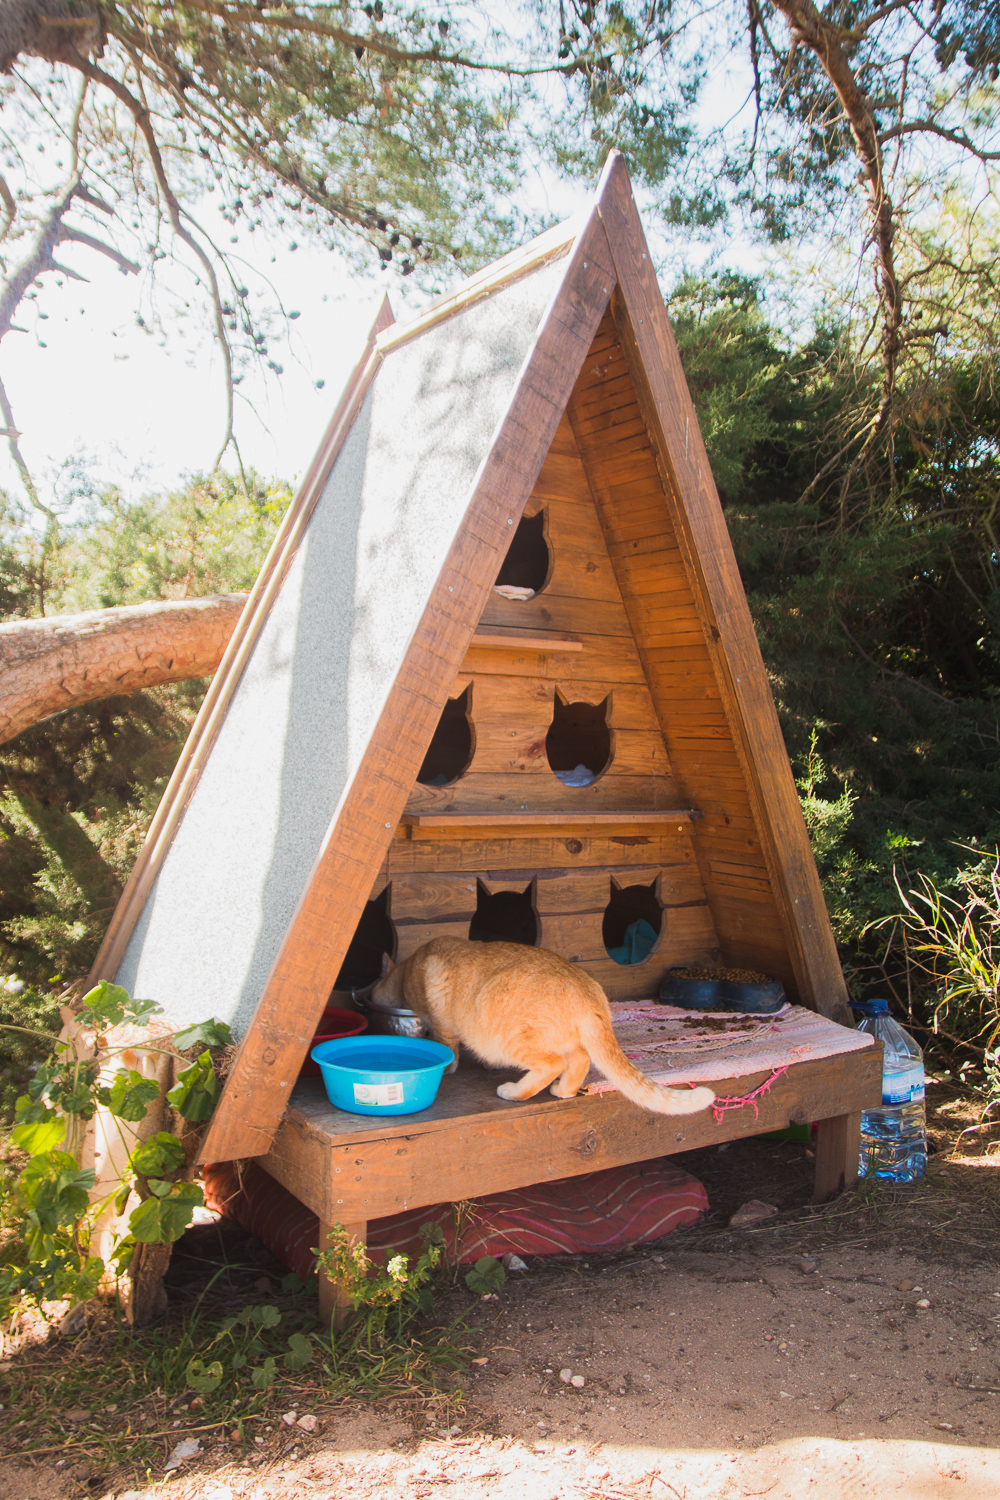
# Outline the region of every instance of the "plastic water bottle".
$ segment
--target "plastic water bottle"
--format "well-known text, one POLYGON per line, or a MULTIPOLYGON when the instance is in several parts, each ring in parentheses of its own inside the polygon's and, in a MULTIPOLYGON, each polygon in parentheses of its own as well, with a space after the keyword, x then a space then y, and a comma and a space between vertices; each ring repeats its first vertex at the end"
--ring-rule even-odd
POLYGON ((925 1083, 922 1051, 914 1040, 890 1015, 888 1000, 877 999, 851 1003, 855 1014, 861 1016, 858 1029, 869 1033, 884 1044, 882 1107, 862 1112, 860 1168, 862 1175, 873 1171, 878 1179, 900 1182, 915 1181, 924 1178, 926 1165, 925 1083))

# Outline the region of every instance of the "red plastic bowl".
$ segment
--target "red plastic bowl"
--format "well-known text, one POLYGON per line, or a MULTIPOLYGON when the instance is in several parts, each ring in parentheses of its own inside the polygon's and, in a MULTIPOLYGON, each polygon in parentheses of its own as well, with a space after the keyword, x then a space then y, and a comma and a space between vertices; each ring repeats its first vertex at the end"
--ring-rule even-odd
MULTIPOLYGON (((357 1035, 365 1031, 368 1026, 367 1018, 355 1011, 329 1006, 324 1012, 319 1024, 319 1028, 310 1045, 310 1049, 318 1043, 332 1039, 357 1035)), ((319 1066, 307 1055, 300 1071, 300 1077, 313 1077, 320 1078, 321 1074, 319 1066)))

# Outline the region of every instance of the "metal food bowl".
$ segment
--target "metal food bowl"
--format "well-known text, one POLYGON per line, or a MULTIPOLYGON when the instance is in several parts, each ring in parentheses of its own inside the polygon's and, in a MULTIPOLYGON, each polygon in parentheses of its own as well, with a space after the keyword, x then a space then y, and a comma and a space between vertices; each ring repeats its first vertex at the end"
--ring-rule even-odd
POLYGON ((407 1008, 388 1007, 374 1004, 357 996, 354 1001, 368 1018, 370 1032, 377 1034, 386 1034, 412 1038, 432 1038, 432 1032, 429 1022, 415 1012, 407 1008))

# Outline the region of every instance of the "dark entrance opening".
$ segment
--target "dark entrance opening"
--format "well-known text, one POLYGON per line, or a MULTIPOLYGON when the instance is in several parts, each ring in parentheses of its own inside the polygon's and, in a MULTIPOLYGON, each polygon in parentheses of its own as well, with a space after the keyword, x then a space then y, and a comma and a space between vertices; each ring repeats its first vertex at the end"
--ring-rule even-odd
POLYGON ((545 511, 541 511, 535 516, 522 519, 516 528, 507 553, 496 579, 495 587, 506 587, 532 591, 525 598, 542 590, 548 578, 550 563, 550 551, 544 535, 545 525, 545 511))
POLYGON ((642 962, 654 948, 662 928, 663 910, 657 891, 657 878, 648 885, 635 884, 622 888, 612 876, 611 883, 611 897, 603 918, 602 935, 609 956, 619 964, 628 965, 642 962))
POLYGON ((539 929, 537 915, 534 908, 534 881, 522 892, 499 892, 492 895, 481 881, 477 880, 477 905, 475 914, 470 924, 469 935, 471 940, 487 942, 504 941, 530 946, 537 946, 539 929))
POLYGON ((471 718, 471 684, 458 698, 448 699, 417 777, 418 782, 425 785, 443 787, 455 781, 470 765, 474 751, 475 739, 471 718))
POLYGON ((379 896, 367 902, 356 929, 334 986, 336 990, 359 989, 371 984, 381 976, 383 953, 395 958, 397 943, 395 930, 389 916, 391 883, 379 896))
POLYGON ((565 785, 578 787, 590 784, 608 767, 612 757, 612 735, 607 723, 610 696, 598 705, 581 702, 568 702, 560 691, 555 689, 553 718, 546 739, 546 752, 551 770, 565 785))

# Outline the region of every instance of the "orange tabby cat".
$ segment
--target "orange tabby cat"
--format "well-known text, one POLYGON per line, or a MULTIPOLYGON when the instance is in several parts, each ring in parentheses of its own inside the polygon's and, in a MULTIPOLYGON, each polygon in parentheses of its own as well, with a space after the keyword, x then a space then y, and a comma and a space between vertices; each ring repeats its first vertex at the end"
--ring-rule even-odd
POLYGON ((521 1080, 500 1085, 496 1093, 505 1100, 527 1100, 548 1086, 556 1098, 571 1098, 579 1092, 592 1061, 624 1096, 649 1111, 671 1115, 691 1114, 709 1107, 715 1096, 706 1086, 684 1091, 667 1089, 650 1080, 625 1057, 614 1035, 609 1003, 597 981, 550 951, 506 942, 480 942, 441 937, 428 942, 398 966, 384 955, 382 976, 368 993, 373 1002, 406 1006, 430 1021, 435 1038, 455 1052, 456 1060, 447 1071, 456 1069, 459 1041, 487 1065, 526 1069, 521 1080))

